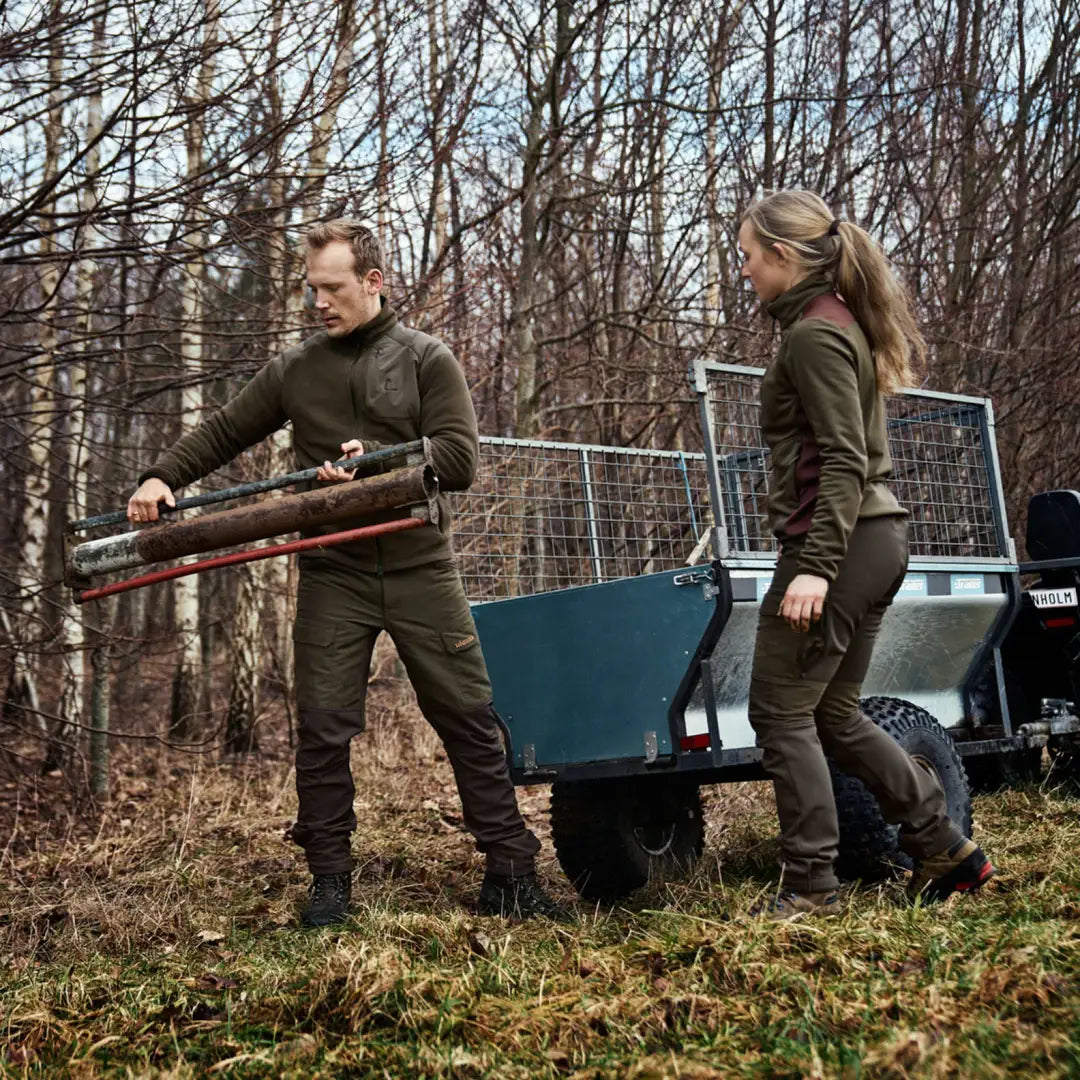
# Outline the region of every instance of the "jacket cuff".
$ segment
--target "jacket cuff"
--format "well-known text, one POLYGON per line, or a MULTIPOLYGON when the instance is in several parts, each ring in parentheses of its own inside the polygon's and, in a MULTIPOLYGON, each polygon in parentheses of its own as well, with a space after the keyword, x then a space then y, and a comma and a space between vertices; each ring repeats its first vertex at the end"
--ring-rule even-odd
POLYGON ((796 573, 820 577, 831 583, 836 579, 838 566, 834 560, 820 559, 811 554, 802 553, 797 561, 796 566, 796 573))
POLYGON ((157 478, 166 484, 170 489, 175 491, 183 485, 176 482, 175 477, 170 474, 165 468, 153 467, 138 475, 137 482, 138 486, 142 484, 147 480, 153 478, 157 478))
MULTIPOLYGON (((357 470, 357 476, 373 476, 387 471, 390 463, 384 460, 367 466, 357 470)), ((362 439, 365 453, 373 453, 384 449, 393 444, 386 444, 370 439, 362 439)))

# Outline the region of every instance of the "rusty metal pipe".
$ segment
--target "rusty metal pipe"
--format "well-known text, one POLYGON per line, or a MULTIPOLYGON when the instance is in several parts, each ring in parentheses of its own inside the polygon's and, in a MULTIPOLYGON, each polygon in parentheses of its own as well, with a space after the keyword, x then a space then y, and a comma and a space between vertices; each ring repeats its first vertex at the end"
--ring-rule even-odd
POLYGON ((419 527, 427 523, 425 507, 417 509, 425 512, 425 517, 408 517, 336 533, 222 555, 197 562, 154 572, 91 589, 74 592, 74 600, 78 604, 217 568, 262 560, 287 554, 325 548, 367 537, 383 535, 419 527))
POLYGON ((178 558, 318 526, 337 524, 380 511, 426 504, 429 520, 437 524, 438 483, 431 465, 413 466, 242 507, 206 514, 184 521, 166 523, 112 537, 88 541, 70 548, 65 565, 65 582, 74 586, 92 576, 178 558))

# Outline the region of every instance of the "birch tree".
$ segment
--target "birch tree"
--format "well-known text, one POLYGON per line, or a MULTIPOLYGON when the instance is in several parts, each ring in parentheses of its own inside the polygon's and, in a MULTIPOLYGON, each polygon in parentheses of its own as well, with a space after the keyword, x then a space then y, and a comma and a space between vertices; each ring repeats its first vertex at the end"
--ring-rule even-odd
MULTIPOLYGON (((207 286, 206 246, 207 242, 206 214, 198 194, 207 166, 205 149, 207 112, 213 96, 218 54, 219 0, 204 0, 200 60, 193 86, 184 104, 188 117, 186 132, 186 155, 188 188, 186 254, 179 293, 182 315, 179 349, 184 378, 181 394, 181 433, 191 432, 202 421, 204 408, 203 383, 205 290, 207 286)), ((178 738, 189 738, 192 719, 206 708, 208 695, 203 659, 197 575, 179 579, 174 587, 176 632, 179 638, 179 657, 173 680, 172 727, 178 738)))

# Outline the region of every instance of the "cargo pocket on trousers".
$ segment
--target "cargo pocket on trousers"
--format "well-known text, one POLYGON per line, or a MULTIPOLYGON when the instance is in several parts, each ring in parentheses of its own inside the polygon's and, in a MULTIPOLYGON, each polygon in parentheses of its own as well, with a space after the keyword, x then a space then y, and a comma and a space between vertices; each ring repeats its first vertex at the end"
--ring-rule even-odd
POLYGON ((800 650, 799 659, 799 667, 804 677, 812 678, 815 673, 815 669, 827 657, 829 642, 829 608, 827 602, 820 618, 816 623, 812 623, 810 629, 803 635, 805 640, 800 650))
POLYGON ((294 661, 297 706, 304 708, 338 707, 343 704, 336 690, 342 677, 341 666, 334 654, 333 646, 337 636, 337 627, 325 620, 304 619, 298 618, 293 625, 294 661))
POLYGON ((474 629, 464 629, 459 631, 444 632, 440 635, 445 653, 450 655, 447 662, 454 686, 454 696, 462 707, 467 708, 486 703, 491 700, 491 688, 478 637, 474 629))

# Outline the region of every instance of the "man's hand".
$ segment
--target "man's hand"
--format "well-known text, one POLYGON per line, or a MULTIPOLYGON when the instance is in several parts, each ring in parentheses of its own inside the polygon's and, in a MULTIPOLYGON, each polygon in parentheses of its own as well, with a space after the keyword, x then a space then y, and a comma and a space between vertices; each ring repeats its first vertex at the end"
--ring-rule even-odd
MULTIPOLYGON (((317 469, 317 480, 335 482, 352 480, 355 474, 355 470, 347 470, 337 467, 328 460, 317 469)), ((362 455, 364 451, 362 443, 358 440, 354 439, 341 444, 342 454, 343 459, 362 455)))
POLYGON ((811 574, 798 574, 790 583, 781 604, 779 613, 788 623, 793 630, 804 632, 809 630, 811 623, 818 621, 821 617, 829 583, 827 579, 811 574))
POLYGON ((133 522, 156 522, 159 518, 159 502, 164 501, 169 507, 175 507, 175 498, 170 488, 160 479, 152 477, 142 483, 129 500, 127 507, 127 518, 133 522))

